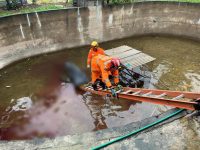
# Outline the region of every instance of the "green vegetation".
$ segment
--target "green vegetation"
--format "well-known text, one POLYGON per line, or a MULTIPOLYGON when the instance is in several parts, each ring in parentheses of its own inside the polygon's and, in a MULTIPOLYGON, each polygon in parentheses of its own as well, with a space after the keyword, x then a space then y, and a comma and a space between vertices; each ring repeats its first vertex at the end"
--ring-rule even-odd
MULTIPOLYGON (((200 0, 175 0, 173 1, 181 2, 185 2, 196 3, 200 3, 200 0)), ((172 1, 174 0, 170 0, 168 1, 172 1)))
MULTIPOLYGON (((16 7, 16 10, 9 10, 1 9, 0 7, 0 17, 5 16, 13 15, 18 14, 28 13, 32 12, 36 12, 52 10, 62 9, 66 8, 70 6, 72 6, 72 2, 73 0, 38 0, 27 0, 29 4, 25 6, 23 6, 19 8, 16 7), (30 3, 34 3, 35 4, 30 4, 30 3)), ((147 0, 109 0, 109 4, 115 4, 130 3, 146 1, 149 1, 147 0)), ((153 1, 165 1, 170 2, 168 1, 181 2, 198 3, 200 3, 200 0, 152 0, 153 1)), ((0 0, 0 3, 5 2, 7 0, 0 0)), ((14 0, 12 1, 16 1, 18 0, 14 0)), ((104 0, 106 1, 108 0, 104 0)))
POLYGON ((9 10, 11 11, 4 10, 0 10, 0 16, 5 16, 17 14, 22 14, 24 13, 37 12, 51 10, 62 9, 66 7, 62 5, 48 4, 44 4, 46 5, 34 5, 23 7, 17 10, 9 10))
MULTIPOLYGON (((110 3, 113 4, 130 3, 138 2, 149 1, 147 0, 110 0, 110 3)), ((174 2, 183 2, 196 3, 200 3, 200 0, 149 0, 150 1, 164 1, 171 2, 169 1, 174 2)))

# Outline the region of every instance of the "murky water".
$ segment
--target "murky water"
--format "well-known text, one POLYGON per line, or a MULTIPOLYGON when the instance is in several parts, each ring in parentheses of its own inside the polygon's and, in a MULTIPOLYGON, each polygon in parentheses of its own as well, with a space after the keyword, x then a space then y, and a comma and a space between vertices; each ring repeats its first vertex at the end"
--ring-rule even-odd
MULTIPOLYGON (((135 103, 124 100, 108 100, 104 97, 100 97, 95 95, 89 95, 85 97, 83 91, 75 91, 72 85, 68 84, 63 84, 61 80, 63 69, 63 64, 66 60, 73 62, 83 69, 89 76, 91 72, 86 69, 86 60, 89 47, 80 47, 82 48, 69 49, 59 52, 26 59, 16 63, 0 71, 0 117, 1 139, 22 139, 47 136, 52 137, 62 135, 80 133, 123 125, 140 120, 165 110, 165 107, 160 107, 147 103, 135 103)), ((153 88, 194 91, 200 91, 200 73, 199 69, 200 59, 200 43, 192 40, 184 39, 177 37, 147 36, 143 37, 135 37, 103 43, 100 46, 107 49, 123 45, 127 45, 144 52, 156 58, 151 66, 153 70, 155 78, 159 78, 162 82, 158 82, 152 79, 152 83, 157 84, 153 88)))

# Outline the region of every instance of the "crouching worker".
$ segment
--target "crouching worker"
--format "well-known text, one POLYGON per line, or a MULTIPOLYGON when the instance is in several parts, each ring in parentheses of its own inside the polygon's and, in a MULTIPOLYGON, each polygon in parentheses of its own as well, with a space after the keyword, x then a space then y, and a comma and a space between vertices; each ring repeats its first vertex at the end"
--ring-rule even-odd
POLYGON ((119 82, 119 71, 118 71, 120 64, 120 60, 118 58, 114 58, 107 56, 99 54, 99 55, 93 57, 91 63, 92 81, 92 86, 94 90, 97 90, 97 83, 99 83, 100 87, 101 85, 104 90, 106 87, 111 90, 112 94, 112 95, 116 97, 116 93, 115 89, 114 89, 112 84, 109 79, 109 75, 111 75, 114 79, 114 85, 117 86, 119 82))

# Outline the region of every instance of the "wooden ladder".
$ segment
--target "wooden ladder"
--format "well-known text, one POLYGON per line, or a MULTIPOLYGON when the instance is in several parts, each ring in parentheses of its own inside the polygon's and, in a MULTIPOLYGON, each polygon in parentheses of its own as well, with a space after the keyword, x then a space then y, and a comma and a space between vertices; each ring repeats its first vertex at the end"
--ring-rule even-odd
MULTIPOLYGON (((119 91, 116 92, 118 96, 118 98, 126 99, 128 100, 135 101, 148 102, 156 104, 165 105, 180 108, 191 110, 200 110, 200 93, 191 92, 177 91, 162 90, 152 89, 133 88, 123 87, 123 92, 119 91)), ((111 95, 111 92, 108 90, 103 90, 100 88, 96 91, 90 86, 82 86, 81 89, 85 91, 88 91, 94 94, 101 95, 107 95, 107 94, 111 95)))

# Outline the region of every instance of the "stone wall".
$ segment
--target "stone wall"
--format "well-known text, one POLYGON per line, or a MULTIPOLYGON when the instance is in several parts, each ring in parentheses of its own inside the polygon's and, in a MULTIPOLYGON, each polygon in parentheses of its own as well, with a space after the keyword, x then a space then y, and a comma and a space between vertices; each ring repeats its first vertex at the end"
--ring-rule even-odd
POLYGON ((77 8, 58 10, 46 12, 24 14, 0 18, 0 69, 9 64, 17 60, 39 54, 49 52, 60 50, 66 48, 76 47, 89 44, 94 39, 100 42, 122 38, 135 35, 156 34, 166 34, 190 37, 199 40, 200 38, 200 4, 174 3, 146 2, 144 3, 139 3, 102 7, 77 8))

